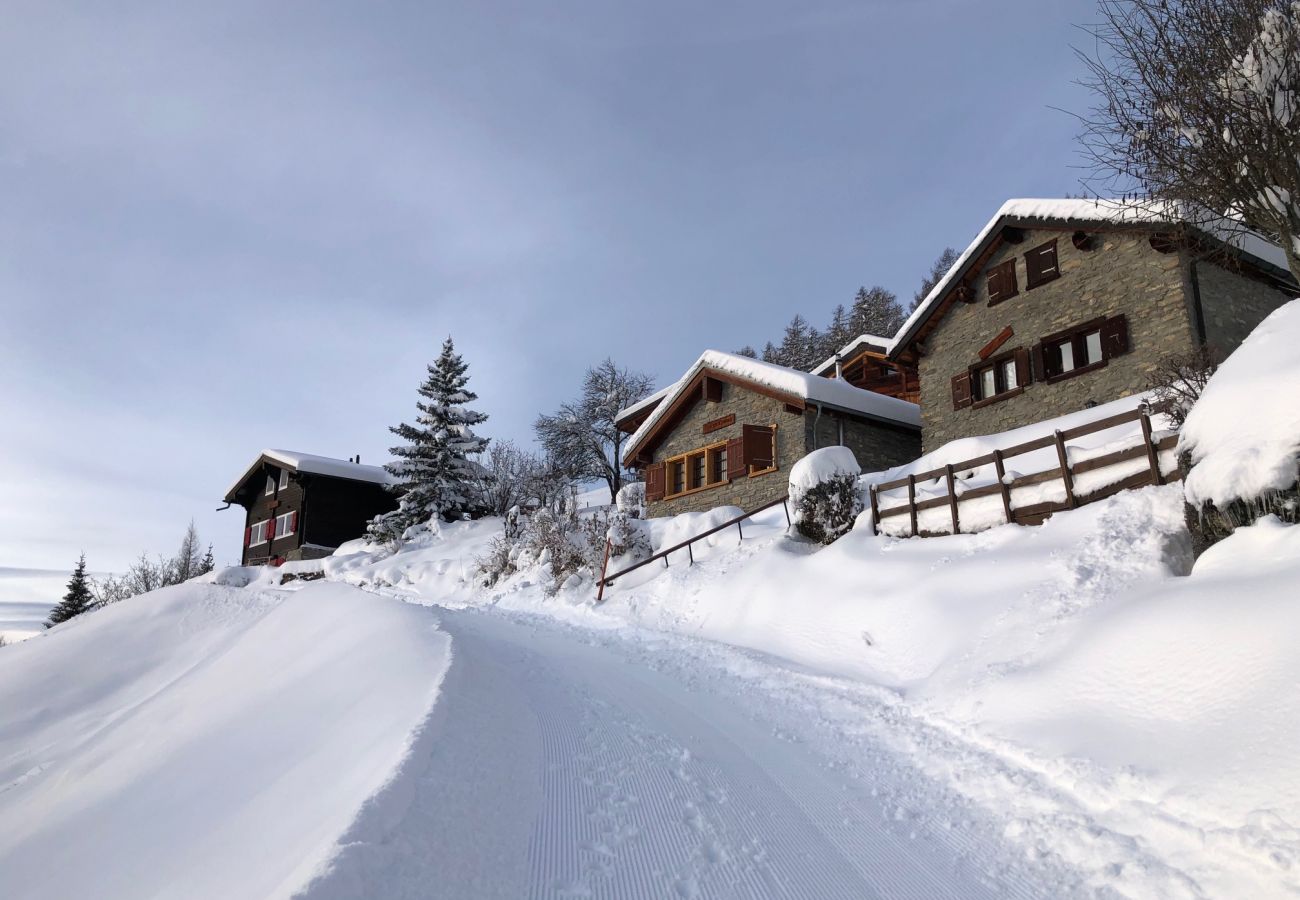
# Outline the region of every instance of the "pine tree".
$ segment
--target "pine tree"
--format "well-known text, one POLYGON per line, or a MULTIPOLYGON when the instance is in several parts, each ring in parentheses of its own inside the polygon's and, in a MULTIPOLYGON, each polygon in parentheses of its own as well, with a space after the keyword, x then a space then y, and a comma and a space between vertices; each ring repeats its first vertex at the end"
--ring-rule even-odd
POLYGON ((778 361, 782 365, 798 369, 806 369, 815 364, 814 360, 820 339, 819 333, 807 321, 802 315, 796 314, 786 327, 778 353, 778 361))
POLYGON ((206 552, 199 563, 198 574, 206 574, 212 571, 215 567, 215 563, 212 544, 210 544, 206 552))
POLYGON ((904 321, 904 315, 895 295, 882 287, 875 286, 870 289, 862 287, 858 291, 851 309, 850 319, 854 336, 868 334, 883 337, 892 337, 904 321))
POLYGON ((201 573, 201 559, 199 553, 200 539, 192 519, 186 531, 176 557, 172 560, 170 577, 166 580, 170 583, 180 584, 201 573))
POLYGON ((780 351, 775 347, 771 341, 767 341, 761 355, 762 361, 772 363, 781 364, 780 351))
POLYGON ((954 264, 958 260, 958 255, 952 248, 948 246, 932 266, 929 272, 923 279, 920 288, 916 293, 909 311, 914 311, 954 264))
POLYGON ((68 590, 61 602, 53 608, 44 627, 49 628, 83 613, 89 609, 93 601, 86 569, 85 557, 83 552, 68 584, 68 590))
POLYGON ((755 359, 759 356, 752 346, 746 344, 745 346, 734 352, 736 355, 752 359, 755 359))
POLYGON ((405 442, 390 450, 396 459, 385 467, 399 482, 392 488, 400 497, 400 509, 376 518, 368 528, 367 539, 373 541, 398 540, 411 526, 470 509, 479 500, 476 496, 482 473, 481 466, 471 458, 483 452, 489 441, 473 434, 472 427, 486 421, 487 416, 467 407, 478 397, 468 389, 467 365, 455 351, 452 339, 448 337, 436 362, 427 367, 428 376, 417 392, 423 399, 417 402, 418 414, 414 425, 403 423, 389 429, 405 442))

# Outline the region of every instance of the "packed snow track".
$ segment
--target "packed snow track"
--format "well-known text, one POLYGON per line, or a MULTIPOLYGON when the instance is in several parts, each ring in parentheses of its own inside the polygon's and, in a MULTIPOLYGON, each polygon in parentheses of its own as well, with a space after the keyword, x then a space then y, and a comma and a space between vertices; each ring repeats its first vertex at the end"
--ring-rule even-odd
POLYGON ((783 673, 815 681, 757 657, 686 639, 595 632, 497 611, 438 611, 452 642, 452 662, 433 712, 394 781, 369 802, 340 844, 330 868, 303 892, 307 898, 402 897, 673 897, 958 898, 1059 895, 1061 886, 1045 890, 1042 871, 1028 873, 1023 856, 1010 863, 995 828, 955 801, 934 812, 935 794, 908 781, 906 764, 856 749, 848 755, 820 712, 797 693, 778 696, 768 685, 783 673))

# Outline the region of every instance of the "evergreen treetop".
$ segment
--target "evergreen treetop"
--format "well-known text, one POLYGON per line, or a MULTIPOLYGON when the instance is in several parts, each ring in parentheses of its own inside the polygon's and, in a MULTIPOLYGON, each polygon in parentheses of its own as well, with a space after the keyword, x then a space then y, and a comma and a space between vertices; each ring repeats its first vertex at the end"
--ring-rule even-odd
POLYGON ((85 556, 83 552, 70 579, 67 592, 60 603, 52 609, 45 627, 49 628, 83 613, 94 603, 86 570, 85 556))

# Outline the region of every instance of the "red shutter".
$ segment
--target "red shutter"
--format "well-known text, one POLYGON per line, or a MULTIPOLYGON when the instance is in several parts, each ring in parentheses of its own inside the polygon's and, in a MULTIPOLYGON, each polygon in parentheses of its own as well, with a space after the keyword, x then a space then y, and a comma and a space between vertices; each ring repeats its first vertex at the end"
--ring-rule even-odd
POLYGON ((774 466, 774 431, 770 426, 742 425, 742 437, 745 461, 749 466, 759 469, 767 469, 774 466))
POLYGON ((1044 382, 1047 378, 1046 371, 1044 351, 1044 346, 1040 343, 1034 345, 1031 350, 1033 377, 1036 382, 1044 382))
POLYGON ((290 518, 288 532, 291 534, 296 533, 298 518, 298 511, 294 511, 290 513, 290 518))
POLYGON ((971 377, 969 372, 964 372, 952 377, 951 385, 954 411, 970 407, 973 401, 971 390, 971 377))
POLYGON ((743 438, 734 438, 727 441, 727 479, 733 479, 743 477, 747 470, 747 463, 745 456, 743 438))
POLYGON ((665 467, 663 462, 649 464, 644 471, 647 501, 658 501, 663 499, 665 495, 665 467))
POLYGON ((251 526, 246 527, 244 544, 245 547, 251 546, 252 528, 251 526))
POLYGON ((1106 320, 1101 329, 1103 356, 1107 359, 1125 354, 1130 350, 1127 322, 1126 316, 1121 314, 1106 320))
POLYGON ((1029 351, 1023 348, 1017 348, 1014 353, 1016 376, 1017 384, 1022 387, 1031 382, 1029 351))

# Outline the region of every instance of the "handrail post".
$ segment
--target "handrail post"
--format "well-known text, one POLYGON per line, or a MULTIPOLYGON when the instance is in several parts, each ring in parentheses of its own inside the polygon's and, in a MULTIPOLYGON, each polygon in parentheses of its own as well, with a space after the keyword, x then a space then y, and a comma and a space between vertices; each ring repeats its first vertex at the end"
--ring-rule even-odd
POLYGON ((688 542, 686 548, 688 551, 688 558, 689 560, 688 565, 693 566, 694 564, 693 551, 693 542, 688 542))
POLYGON ((1001 449, 994 448, 994 459, 995 471, 999 482, 1001 497, 1005 516, 1008 524, 1013 523, 1013 514, 1010 499, 1010 491, 1005 479, 1005 469, 1001 449))
POLYGON ((960 533, 957 499, 955 489, 954 469, 953 465, 949 464, 945 466, 945 473, 947 488, 949 496, 949 503, 952 525, 952 533, 955 535, 960 533))
POLYGON ((1165 484, 1165 481, 1160 469, 1158 453, 1152 438, 1152 430, 1149 413, 1145 403, 1140 407, 1141 413, 1140 421, 1142 433, 1152 477, 1153 483, 1157 485, 1165 484))
POLYGON ((607 538, 602 565, 601 576, 598 585, 598 594, 596 600, 597 605, 603 602, 603 594, 606 584, 606 576, 611 549, 611 541, 607 538))
POLYGON ((876 485, 873 484, 869 486, 869 495, 872 517, 871 516, 872 536, 878 536, 880 520, 879 509, 876 485))
POLYGON ((1055 433, 1055 440, 1059 463, 1066 494, 1066 500, 1069 508, 1075 508, 1077 504, 1074 492, 1073 478, 1068 461, 1068 457, 1062 432, 1058 429, 1055 433))
POLYGON ((916 506, 915 483, 915 474, 908 474, 908 503, 909 507, 911 531, 913 537, 918 536, 918 522, 916 506))
POLYGON ((787 529, 792 525, 788 504, 788 498, 781 501, 787 522, 787 529))

